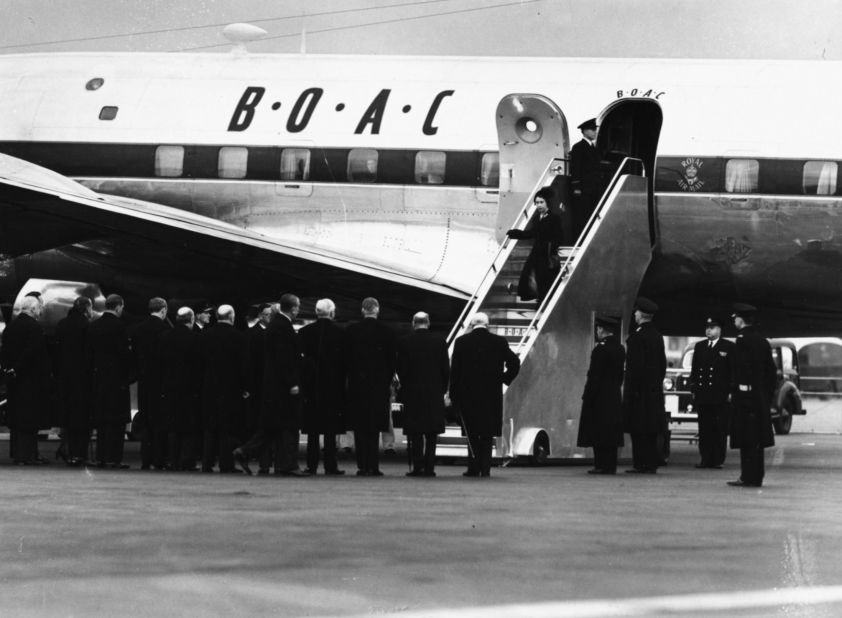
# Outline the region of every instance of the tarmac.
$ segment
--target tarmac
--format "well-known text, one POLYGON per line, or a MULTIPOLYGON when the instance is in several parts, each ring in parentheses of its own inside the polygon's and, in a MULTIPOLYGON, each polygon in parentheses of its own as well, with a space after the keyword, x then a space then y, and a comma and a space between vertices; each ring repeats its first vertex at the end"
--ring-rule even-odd
MULTIPOLYGON (((808 416, 794 419, 793 432, 766 451, 767 481, 761 489, 733 488, 724 483, 739 476, 738 453, 731 451, 724 470, 696 470, 696 446, 674 443, 669 465, 656 475, 590 476, 583 465, 494 468, 490 479, 463 478, 461 465, 439 465, 437 478, 405 478, 406 464, 402 454, 383 463, 384 478, 355 478, 351 459, 341 461, 349 476, 299 478, 139 471, 136 442, 128 446, 128 471, 0 465, 0 616, 455 616, 777 616, 831 617, 842 615, 842 436, 833 430, 842 415, 842 402, 808 404, 808 416)), ((42 443, 42 453, 51 455, 56 443, 42 443)))

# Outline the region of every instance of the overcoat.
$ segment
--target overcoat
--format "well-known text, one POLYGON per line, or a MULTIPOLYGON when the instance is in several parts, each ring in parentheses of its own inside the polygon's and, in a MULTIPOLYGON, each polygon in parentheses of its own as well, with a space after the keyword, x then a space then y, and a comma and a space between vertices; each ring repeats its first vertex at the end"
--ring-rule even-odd
POLYGON ((249 346, 252 378, 252 391, 249 400, 249 413, 245 430, 250 434, 257 430, 260 426, 264 364, 266 327, 258 322, 248 330, 249 346))
POLYGON ((138 411, 144 422, 151 422, 157 424, 160 419, 161 383, 162 378, 159 354, 159 338, 161 334, 171 329, 170 323, 149 314, 145 319, 130 330, 130 340, 137 377, 137 395, 138 411))
POLYGON ((301 375, 302 353, 301 342, 289 318, 282 314, 276 314, 268 326, 264 334, 264 361, 260 423, 263 428, 272 431, 298 431, 300 427, 301 407, 301 395, 290 395, 290 389, 295 386, 301 387, 301 375))
POLYGON ((645 322, 629 335, 626 344, 627 350, 625 375, 623 393, 624 421, 624 431, 631 434, 654 434, 665 432, 667 423, 664 404, 663 381, 666 371, 666 358, 663 337, 651 322, 645 322))
POLYGON ((25 313, 21 313, 8 325, 3 334, 3 344, 0 350, 0 364, 4 370, 14 370, 14 377, 7 379, 9 413, 6 418, 10 427, 25 432, 34 432, 49 425, 51 381, 51 368, 45 336, 42 328, 35 318, 25 313))
POLYGON ((89 365, 91 369, 92 391, 92 415, 95 424, 117 424, 131 422, 131 404, 129 388, 132 368, 132 363, 128 332, 121 319, 111 312, 105 312, 102 316, 90 324, 88 331, 87 345, 89 365))
POLYGON ((302 328, 299 332, 303 349, 303 372, 302 381, 303 399, 302 432, 309 434, 339 434, 345 431, 344 417, 347 405, 346 382, 347 381, 345 331, 328 318, 319 318, 318 320, 302 328))
POLYGON ((771 418, 771 406, 777 381, 777 370, 768 341, 751 326, 745 326, 738 334, 735 345, 735 385, 733 393, 734 411, 730 431, 732 448, 767 447, 774 445, 774 435, 771 418), (751 388, 747 390, 740 389, 740 385, 751 388))
POLYGON ((500 436, 502 431, 503 394, 502 389, 503 384, 509 385, 518 374, 520 367, 519 358, 510 348, 505 338, 489 332, 487 328, 474 328, 471 332, 458 338, 455 343, 452 359, 450 382, 450 397, 460 416, 465 432, 470 435, 491 436, 500 436))
POLYGON ((199 336, 203 370, 203 380, 201 398, 203 427, 205 431, 217 431, 233 435, 241 423, 246 410, 247 403, 243 398, 243 392, 249 392, 251 383, 247 336, 226 322, 219 322, 199 336))
POLYGON ((399 341, 397 359, 397 371, 400 385, 398 394, 399 400, 404 405, 404 425, 403 430, 405 434, 442 434, 445 429, 444 395, 447 391, 450 372, 447 344, 443 337, 427 329, 417 329, 399 341))
POLYGON ((350 427, 356 431, 373 432, 387 431, 389 426, 391 383, 396 370, 396 338, 391 329, 374 318, 366 318, 346 328, 346 361, 348 369, 348 405, 350 427))
POLYGON ((603 189, 600 154, 587 140, 583 139, 573 145, 570 151, 570 168, 571 186, 573 201, 572 206, 573 232, 576 237, 581 233, 599 200, 603 189))
POLYGON ((523 300, 530 300, 536 297, 531 288, 530 277, 534 272, 536 286, 537 298, 542 299, 548 291, 559 269, 559 259, 557 255, 557 251, 563 240, 563 233, 560 214, 551 209, 543 218, 537 215, 524 230, 510 230, 509 234, 512 238, 527 239, 533 239, 533 245, 522 269, 518 284, 518 295, 523 300))
POLYGON ((625 351, 615 335, 611 335, 601 340, 593 349, 582 399, 582 407, 579 425, 577 445, 581 447, 599 447, 624 446, 623 430, 622 387, 625 357, 625 351))
POLYGON ((86 346, 89 321, 85 316, 72 307, 66 316, 57 325, 56 336, 58 348, 57 375, 62 416, 62 427, 72 429, 87 430, 91 423, 91 382, 90 369, 85 361, 86 346))
POLYGON ((695 344, 694 349, 690 379, 690 388, 696 404, 726 404, 729 396, 733 391, 735 375, 735 356, 734 352, 735 344, 730 341, 720 338, 711 349, 708 340, 702 340, 695 344))
POLYGON ((178 325, 161 333, 158 343, 158 357, 160 361, 161 378, 160 428, 169 432, 198 432, 201 427, 201 417, 199 401, 199 385, 203 369, 201 361, 198 334, 185 324, 178 325))

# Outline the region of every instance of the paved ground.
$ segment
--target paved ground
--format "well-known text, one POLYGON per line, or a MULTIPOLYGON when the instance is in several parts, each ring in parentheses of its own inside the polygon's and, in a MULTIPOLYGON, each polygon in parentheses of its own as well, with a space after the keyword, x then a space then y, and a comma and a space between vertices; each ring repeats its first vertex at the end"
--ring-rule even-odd
POLYGON ((582 466, 495 469, 491 479, 463 479, 460 466, 442 466, 436 479, 406 479, 400 459, 385 464, 386 478, 265 478, 215 475, 0 466, 0 614, 17 616, 384 615, 424 616, 441 609, 440 616, 574 616, 640 615, 839 616, 842 608, 842 436, 794 432, 767 451, 768 483, 760 490, 725 487, 725 481, 738 476, 734 456, 723 471, 694 470, 695 446, 675 445, 670 465, 655 477, 590 477, 582 466))

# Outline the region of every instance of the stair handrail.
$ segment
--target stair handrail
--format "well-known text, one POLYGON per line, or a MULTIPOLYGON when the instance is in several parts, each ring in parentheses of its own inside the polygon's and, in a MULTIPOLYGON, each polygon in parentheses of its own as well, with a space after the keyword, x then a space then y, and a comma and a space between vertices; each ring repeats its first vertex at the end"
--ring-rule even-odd
POLYGON ((546 294, 538 306, 532 319, 529 324, 523 331, 522 335, 515 348, 515 352, 522 361, 524 356, 528 349, 523 350, 527 343, 538 331, 537 325, 546 312, 548 306, 565 277, 570 274, 569 270, 572 262, 585 242, 608 199, 619 182, 628 163, 636 163, 640 164, 642 171, 641 177, 646 177, 646 170, 644 162, 640 158, 630 157, 625 157, 615 172, 613 177, 590 216, 584 228, 573 247, 573 250, 561 266, 557 275, 546 294))
MULTIPOLYGON (((447 338, 448 346, 452 346, 458 333, 465 328, 465 322, 477 306, 478 301, 486 296, 491 285, 517 243, 517 239, 506 236, 503 241, 476 289, 466 303, 447 338)), ((534 196, 537 191, 547 185, 543 184, 549 173, 564 169, 565 158, 553 157, 546 166, 541 178, 541 182, 536 184, 516 218, 510 229, 524 229, 531 219, 534 209, 534 196)))

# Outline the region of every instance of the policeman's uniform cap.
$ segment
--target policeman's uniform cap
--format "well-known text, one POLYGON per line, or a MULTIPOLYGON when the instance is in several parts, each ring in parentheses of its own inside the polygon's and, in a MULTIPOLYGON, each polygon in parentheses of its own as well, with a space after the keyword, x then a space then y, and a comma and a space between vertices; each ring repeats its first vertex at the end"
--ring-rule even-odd
POLYGON ((205 304, 201 304, 203 305, 198 305, 197 308, 196 312, 197 314, 204 313, 213 313, 214 311, 214 307, 213 305, 205 304))
POLYGON ((757 308, 752 305, 745 303, 734 303, 732 310, 732 317, 751 315, 755 314, 757 312, 757 308))
POLYGON ((597 130, 597 124, 595 118, 591 118, 578 125, 578 129, 582 131, 587 130, 597 130))
POLYGON ((619 325, 619 321, 617 318, 610 316, 598 316, 595 321, 597 326, 598 326, 613 330, 615 328, 619 325))
POLYGON ((706 321, 706 327, 722 327, 722 322, 719 318, 715 317, 708 317, 706 321))
POLYGON ((634 308, 648 314, 655 314, 659 309, 658 305, 653 301, 645 297, 637 297, 634 308))

